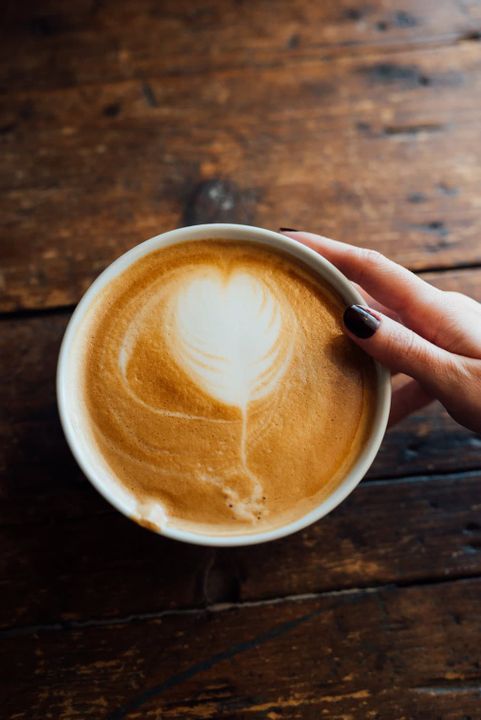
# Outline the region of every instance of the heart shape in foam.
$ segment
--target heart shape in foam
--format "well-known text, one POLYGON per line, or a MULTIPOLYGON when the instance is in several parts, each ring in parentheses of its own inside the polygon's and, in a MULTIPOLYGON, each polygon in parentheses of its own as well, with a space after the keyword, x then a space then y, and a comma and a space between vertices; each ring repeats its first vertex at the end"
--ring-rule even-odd
POLYGON ((235 270, 226 275, 215 268, 203 267, 183 282, 170 303, 165 320, 173 353, 177 362, 199 387, 216 400, 245 410, 249 402, 266 396, 277 387, 290 362, 294 343, 292 313, 286 300, 259 278, 244 270, 235 270))

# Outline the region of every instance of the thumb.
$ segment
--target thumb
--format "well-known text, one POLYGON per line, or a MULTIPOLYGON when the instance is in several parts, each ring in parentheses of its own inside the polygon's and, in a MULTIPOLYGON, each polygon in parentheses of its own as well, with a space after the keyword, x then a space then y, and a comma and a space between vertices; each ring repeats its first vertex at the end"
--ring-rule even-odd
POLYGON ((452 396, 453 384, 457 374, 452 372, 455 366, 455 356, 431 343, 401 324, 381 313, 359 305, 352 305, 344 312, 344 324, 350 337, 371 356, 392 371, 404 373, 416 379, 429 394, 443 401, 452 396))

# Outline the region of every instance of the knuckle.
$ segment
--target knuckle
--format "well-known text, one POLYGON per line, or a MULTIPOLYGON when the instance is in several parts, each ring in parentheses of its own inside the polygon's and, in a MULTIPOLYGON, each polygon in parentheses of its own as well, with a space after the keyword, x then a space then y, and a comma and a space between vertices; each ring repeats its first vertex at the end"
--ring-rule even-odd
POLYGON ((476 310, 477 312, 481 312, 481 304, 477 302, 474 298, 457 291, 445 291, 442 293, 446 306, 455 312, 466 309, 476 310))
POLYGON ((421 353, 420 345, 416 337, 413 333, 397 323, 394 323, 391 327, 384 340, 384 351, 391 360, 393 367, 401 369, 407 365, 416 365, 420 359, 421 353))
POLYGON ((449 354, 442 366, 441 370, 446 382, 456 387, 462 387, 467 383, 469 383, 471 376, 470 370, 462 357, 449 354))
POLYGON ((385 263, 386 259, 380 252, 374 249, 363 249, 363 260, 371 265, 378 266, 385 263))
POLYGON ((479 403, 478 408, 480 415, 480 421, 481 419, 481 399, 480 401, 481 395, 481 361, 476 361, 476 369, 473 374, 474 378, 474 386, 473 391, 471 394, 471 398, 476 398, 476 402, 479 403))
POLYGON ((368 248, 356 248, 354 252, 359 270, 359 274, 358 281, 360 285, 364 285, 364 279, 369 276, 372 276, 373 273, 380 272, 385 269, 387 260, 379 251, 368 248))
POLYGON ((423 374, 421 375, 431 374, 433 378, 443 373, 443 358, 437 352, 433 352, 431 347, 425 340, 415 333, 401 325, 393 328, 393 332, 389 340, 389 352, 394 359, 394 363, 402 369, 407 367, 413 372, 423 374))
POLYGON ((443 359, 433 373, 433 377, 441 391, 445 404, 454 403, 461 405, 472 402, 473 398, 479 397, 479 392, 481 388, 481 364, 479 361, 445 352, 443 359))
POLYGON ((457 357, 454 364, 451 368, 450 381, 442 389, 439 398, 453 418, 475 432, 481 433, 481 360, 457 357))
POLYGON ((437 374, 438 385, 442 388, 443 399, 446 405, 454 403, 461 406, 471 403, 474 397, 478 397, 481 389, 481 362, 453 355, 449 357, 442 365, 437 374))
POLYGON ((427 353, 423 343, 412 331, 405 334, 403 345, 404 345, 402 352, 409 357, 413 362, 426 364, 428 362, 427 353))
POLYGON ((455 305, 460 305, 465 303, 468 298, 463 294, 457 291, 443 291, 443 298, 450 304, 455 305))
POLYGON ((453 355, 451 356, 450 371, 456 379, 457 383, 469 388, 469 392, 478 395, 477 389, 481 387, 481 361, 476 359, 453 355))

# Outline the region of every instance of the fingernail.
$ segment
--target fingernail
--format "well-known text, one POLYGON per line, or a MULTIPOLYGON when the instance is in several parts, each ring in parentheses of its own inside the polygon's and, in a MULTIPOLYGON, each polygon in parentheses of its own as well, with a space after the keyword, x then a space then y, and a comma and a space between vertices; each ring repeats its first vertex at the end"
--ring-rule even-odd
POLYGON ((299 232, 299 230, 292 228, 282 227, 278 229, 280 230, 278 231, 283 232, 299 232))
POLYGON ((358 338, 365 339, 372 337, 380 325, 380 320, 366 307, 358 305, 352 305, 345 310, 343 318, 344 323, 348 330, 358 338))

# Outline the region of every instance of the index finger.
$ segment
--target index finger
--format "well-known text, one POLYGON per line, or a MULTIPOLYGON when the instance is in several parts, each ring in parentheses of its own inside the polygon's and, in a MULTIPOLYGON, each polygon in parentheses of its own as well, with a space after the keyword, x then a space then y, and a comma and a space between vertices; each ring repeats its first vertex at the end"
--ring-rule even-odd
POLYGON ((438 315, 436 303, 440 301, 441 291, 425 282, 410 271, 374 250, 354 246, 311 233, 295 231, 283 233, 317 251, 338 268, 351 280, 359 284, 373 297, 387 307, 392 309, 408 322, 415 321, 421 310, 424 320, 438 315))

